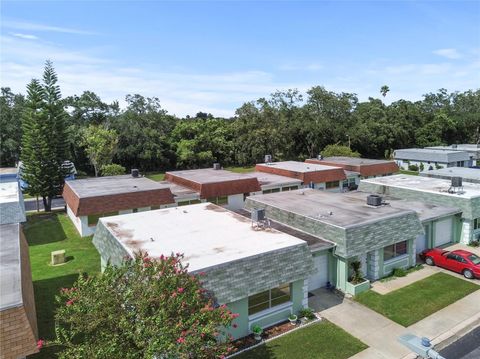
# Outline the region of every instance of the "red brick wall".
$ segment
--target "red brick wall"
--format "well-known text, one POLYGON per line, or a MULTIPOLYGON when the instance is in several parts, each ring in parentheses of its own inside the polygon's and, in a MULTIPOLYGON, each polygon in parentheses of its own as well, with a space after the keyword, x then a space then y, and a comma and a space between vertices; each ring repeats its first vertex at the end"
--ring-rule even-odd
POLYGON ((300 172, 284 169, 278 168, 274 166, 265 165, 261 164, 256 164, 256 171, 274 174, 288 177, 302 180, 303 183, 307 184, 311 182, 318 183, 337 181, 346 179, 346 178, 343 168, 335 168, 329 169, 310 172, 300 172))

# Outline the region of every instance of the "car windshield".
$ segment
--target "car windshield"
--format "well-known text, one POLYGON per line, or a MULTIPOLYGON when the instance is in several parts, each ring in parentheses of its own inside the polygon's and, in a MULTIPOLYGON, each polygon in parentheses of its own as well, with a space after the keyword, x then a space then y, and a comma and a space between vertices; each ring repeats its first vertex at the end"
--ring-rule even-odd
POLYGON ((480 257, 476 256, 478 255, 472 254, 467 257, 467 258, 476 265, 480 265, 480 257))

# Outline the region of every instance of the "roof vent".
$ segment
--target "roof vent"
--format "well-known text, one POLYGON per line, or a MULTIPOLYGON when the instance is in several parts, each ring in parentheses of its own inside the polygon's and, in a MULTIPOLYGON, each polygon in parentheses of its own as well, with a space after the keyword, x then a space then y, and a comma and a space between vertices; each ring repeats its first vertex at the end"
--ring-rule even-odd
POLYGON ((382 203, 382 197, 378 195, 368 195, 367 198, 367 205, 374 206, 376 207, 381 205, 382 203))
POLYGON ((265 155, 264 160, 264 162, 268 164, 272 162, 272 155, 267 155, 269 154, 265 155))
POLYGON ((221 168, 221 167, 220 163, 214 163, 213 165, 213 169, 216 170, 220 170, 221 168))
POLYGON ((451 177, 451 187, 456 188, 461 187, 463 186, 462 181, 462 177, 453 176, 455 177, 451 177))
POLYGON ((263 209, 253 208, 251 214, 251 220, 255 222, 259 222, 265 220, 265 209, 263 209))
POLYGON ((131 173, 132 177, 136 178, 139 177, 139 170, 137 169, 131 169, 131 173))
POLYGON ((319 154, 317 157, 318 160, 323 160, 324 158, 322 154, 319 154))
POLYGON ((452 147, 453 149, 457 149, 457 144, 453 144, 452 147))

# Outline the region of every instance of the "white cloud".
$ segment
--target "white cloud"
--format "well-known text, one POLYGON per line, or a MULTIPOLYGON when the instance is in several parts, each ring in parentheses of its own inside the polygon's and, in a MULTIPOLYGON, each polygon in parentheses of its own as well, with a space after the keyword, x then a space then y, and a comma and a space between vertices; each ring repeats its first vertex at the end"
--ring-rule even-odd
POLYGON ((37 40, 40 39, 36 36, 31 34, 15 33, 11 33, 11 35, 22 39, 29 40, 37 40))
POLYGON ((54 32, 74 34, 83 35, 91 35, 95 33, 89 31, 64 27, 54 26, 42 24, 28 22, 24 21, 8 20, 2 20, 2 27, 19 30, 28 31, 37 31, 54 32))
POLYGON ((443 48, 445 49, 440 49, 433 51, 433 53, 439 56, 444 57, 448 59, 453 59, 453 60, 462 58, 463 56, 456 49, 452 48, 443 48))

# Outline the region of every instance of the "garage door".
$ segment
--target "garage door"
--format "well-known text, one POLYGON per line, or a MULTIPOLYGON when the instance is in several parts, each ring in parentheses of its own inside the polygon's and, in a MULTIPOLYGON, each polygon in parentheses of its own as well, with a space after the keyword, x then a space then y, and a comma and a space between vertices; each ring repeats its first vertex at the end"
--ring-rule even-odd
POLYGON ((446 219, 439 221, 435 224, 435 240, 434 244, 436 247, 444 245, 448 243, 452 242, 453 222, 451 217, 446 219))
POLYGON ((311 291, 323 287, 325 287, 328 280, 328 257, 325 253, 325 255, 321 255, 313 257, 314 267, 314 272, 309 279, 309 285, 308 290, 311 291))

